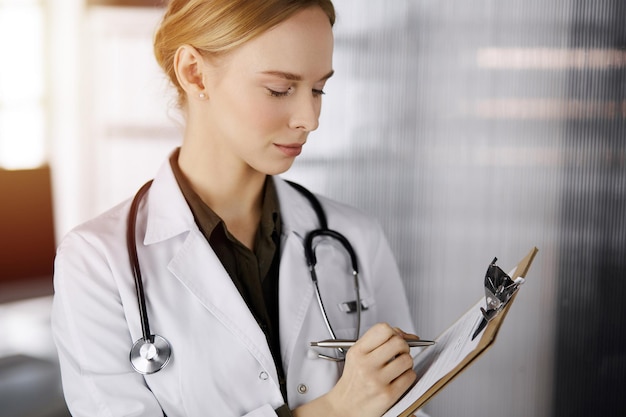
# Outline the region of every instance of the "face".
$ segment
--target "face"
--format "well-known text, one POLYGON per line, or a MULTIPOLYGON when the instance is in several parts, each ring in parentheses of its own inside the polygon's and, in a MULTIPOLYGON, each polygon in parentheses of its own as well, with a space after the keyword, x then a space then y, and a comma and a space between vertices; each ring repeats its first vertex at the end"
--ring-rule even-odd
POLYGON ((328 18, 320 8, 314 7, 299 12, 275 27, 237 48, 218 61, 204 60, 203 77, 208 98, 201 105, 198 122, 201 126, 198 130, 203 135, 202 142, 211 148, 212 155, 219 155, 221 163, 236 164, 228 169, 245 168, 272 175, 286 171, 301 152, 309 133, 317 128, 324 86, 327 80, 332 74, 333 35, 328 18))

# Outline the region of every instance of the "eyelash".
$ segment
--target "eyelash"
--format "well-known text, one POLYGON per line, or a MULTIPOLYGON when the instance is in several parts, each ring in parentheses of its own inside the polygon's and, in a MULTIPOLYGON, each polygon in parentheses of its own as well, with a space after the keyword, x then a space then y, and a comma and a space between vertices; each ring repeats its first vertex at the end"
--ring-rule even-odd
MULTIPOLYGON (((286 97, 292 94, 293 90, 294 89, 290 88, 286 91, 277 91, 267 88, 268 92, 269 92, 270 96, 279 98, 286 97)), ((312 92, 314 96, 318 97, 323 95, 326 93, 322 90, 317 89, 313 89, 312 92)))

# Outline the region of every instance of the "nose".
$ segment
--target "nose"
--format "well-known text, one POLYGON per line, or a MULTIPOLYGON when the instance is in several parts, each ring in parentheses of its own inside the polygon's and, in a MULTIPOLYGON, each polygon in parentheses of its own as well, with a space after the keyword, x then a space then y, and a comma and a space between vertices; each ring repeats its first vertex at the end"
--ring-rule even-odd
POLYGON ((298 96, 294 102, 289 124, 292 129, 299 129, 308 132, 316 130, 319 125, 319 118, 321 107, 321 98, 313 96, 310 92, 307 94, 302 94, 298 96))

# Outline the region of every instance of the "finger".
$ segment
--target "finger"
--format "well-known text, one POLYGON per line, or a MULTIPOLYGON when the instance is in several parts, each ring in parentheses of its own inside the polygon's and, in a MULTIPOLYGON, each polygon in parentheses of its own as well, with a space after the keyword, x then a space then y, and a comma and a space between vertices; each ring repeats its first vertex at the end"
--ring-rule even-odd
POLYGON ((408 333, 397 327, 394 327, 393 329, 406 340, 420 340, 420 337, 414 334, 410 333, 408 333))
POLYGON ((397 333, 391 326, 386 323, 377 323, 368 330, 357 342, 351 349, 357 348, 360 352, 368 354, 372 352, 384 344, 391 338, 397 335, 397 333))
POLYGON ((386 383, 390 383, 395 380, 409 371, 413 371, 413 359, 409 353, 402 353, 386 363, 383 367, 381 371, 381 376, 382 380, 386 383))
POLYGON ((386 341, 370 353, 373 362, 381 364, 385 364, 394 358, 404 353, 410 353, 410 348, 407 342, 401 336, 394 334, 386 341))
POLYGON ((417 376, 412 368, 402 374, 394 380, 389 384, 389 388, 395 398, 396 401, 415 384, 417 380, 417 376))
POLYGON ((404 339, 404 337, 397 334, 394 334, 376 349, 376 353, 383 355, 387 355, 388 358, 398 355, 405 352, 409 352, 410 350, 409 344, 404 339))

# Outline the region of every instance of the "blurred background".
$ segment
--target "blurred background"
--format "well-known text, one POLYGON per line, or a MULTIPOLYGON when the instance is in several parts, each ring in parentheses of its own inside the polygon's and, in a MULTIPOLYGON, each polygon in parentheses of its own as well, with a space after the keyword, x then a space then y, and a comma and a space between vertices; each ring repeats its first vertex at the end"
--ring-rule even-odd
MULTIPOLYGON (((482 296, 483 273, 494 256, 503 270, 509 270, 535 246, 540 249, 526 282, 493 347, 425 407, 432 416, 529 417, 623 416, 626 411, 626 265, 626 12, 625 0, 335 0, 338 16, 336 27, 335 77, 327 84, 320 129, 311 136, 303 155, 285 177, 376 215, 384 226, 402 271, 419 335, 433 339, 482 296)), ((152 57, 151 38, 162 11, 158 1, 0 0, 0 416, 67 416, 49 326, 54 248, 69 229, 130 196, 153 174, 180 140, 181 118, 174 105, 174 95, 152 57)))

